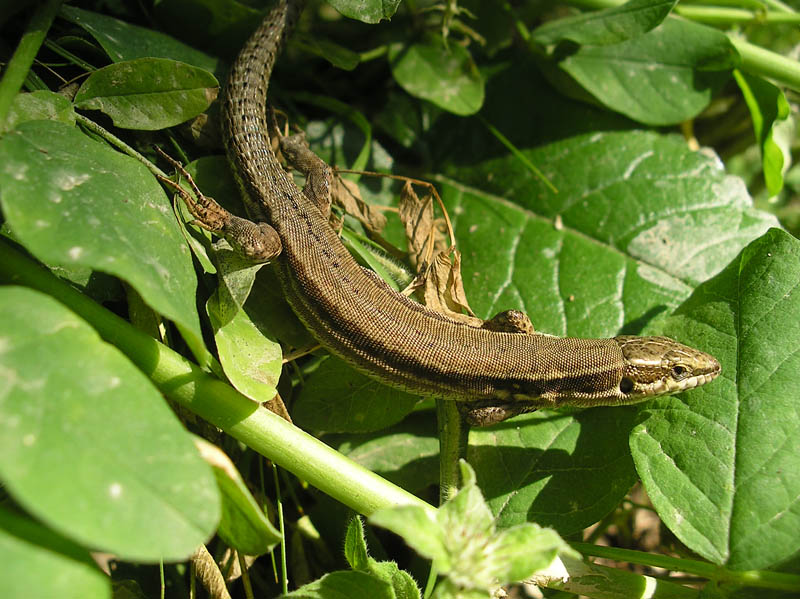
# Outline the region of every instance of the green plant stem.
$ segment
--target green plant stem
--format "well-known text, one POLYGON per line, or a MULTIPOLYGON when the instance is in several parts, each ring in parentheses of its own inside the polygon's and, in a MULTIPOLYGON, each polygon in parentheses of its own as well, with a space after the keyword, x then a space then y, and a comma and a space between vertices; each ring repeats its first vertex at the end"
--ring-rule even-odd
POLYGON ((283 594, 288 594, 288 577, 286 549, 286 533, 284 519, 283 507, 280 490, 280 482, 278 474, 278 467, 273 462, 272 467, 276 497, 275 501, 277 514, 278 514, 279 530, 281 537, 280 549, 281 563, 281 585, 283 594))
POLYGON ((60 7, 62 0, 48 0, 38 6, 31 19, 27 28, 6 67, 0 80, 0 134, 5 133, 8 115, 14 99, 21 88, 23 83, 48 30, 60 7))
POLYGON ((110 144, 117 148, 125 154, 135 159, 141 163, 152 173, 158 176, 167 177, 167 175, 149 160, 122 140, 90 119, 80 114, 75 113, 76 122, 108 142, 110 144))
POLYGON ((781 11, 760 12, 738 8, 733 8, 710 6, 687 6, 681 5, 675 8, 675 13, 695 21, 718 25, 727 25, 753 22, 763 24, 773 24, 784 23, 795 24, 800 23, 800 14, 781 11))
POLYGON ((90 323, 103 338, 128 356, 166 396, 220 428, 233 437, 359 513, 369 515, 379 508, 410 504, 433 510, 432 506, 357 464, 313 437, 243 396, 227 384, 201 370, 198 366, 135 328, 127 322, 80 293, 16 250, 4 239, 0 244, 0 280, 33 288, 52 296, 90 323))
POLYGON ((738 38, 729 36, 730 40, 741 56, 742 62, 739 68, 744 71, 754 74, 773 79, 796 90, 800 90, 800 63, 738 38))
MULTIPOLYGON (((779 0, 713 0, 713 7, 726 6, 732 6, 741 9, 750 9, 758 14, 763 14, 767 11, 771 10, 777 12, 797 13, 794 9, 779 0)), ((703 6, 703 0, 684 0, 680 3, 680 7, 691 6, 703 6)))
POLYGON ((460 472, 459 459, 466 459, 466 453, 469 428, 463 421, 455 401, 436 399, 440 452, 439 462, 440 472, 439 478, 440 484, 440 506, 454 496, 458 489, 460 481, 460 472))
POLYGON ((792 7, 784 3, 779 0, 764 0, 764 4, 770 9, 777 11, 788 12, 796 12, 792 7))
POLYGON ((758 570, 735 571, 703 561, 673 557, 632 550, 601 546, 585 543, 576 542, 571 544, 576 550, 587 556, 601 557, 617 561, 663 568, 667 570, 692 574, 720 582, 728 582, 757 587, 796 592, 800 592, 800 575, 758 570))

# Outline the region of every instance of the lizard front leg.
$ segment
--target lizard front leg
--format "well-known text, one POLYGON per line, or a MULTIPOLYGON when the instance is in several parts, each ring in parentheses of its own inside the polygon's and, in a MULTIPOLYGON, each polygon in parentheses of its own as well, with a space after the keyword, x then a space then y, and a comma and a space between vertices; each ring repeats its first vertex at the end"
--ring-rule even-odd
POLYGON ((204 195, 184 167, 157 147, 158 152, 187 180, 196 196, 196 200, 183 188, 173 181, 158 175, 159 180, 174 190, 181 198, 194 218, 193 223, 226 239, 237 252, 249 261, 257 264, 269 261, 281 253, 282 245, 277 233, 269 224, 262 222, 257 223, 234 215, 217 203, 212 197, 204 195))

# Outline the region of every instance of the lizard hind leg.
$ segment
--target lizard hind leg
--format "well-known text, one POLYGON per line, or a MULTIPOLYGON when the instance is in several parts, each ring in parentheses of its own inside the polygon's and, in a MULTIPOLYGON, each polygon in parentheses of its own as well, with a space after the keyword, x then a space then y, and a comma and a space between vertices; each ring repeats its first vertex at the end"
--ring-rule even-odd
POLYGON ((526 334, 535 334, 534 327, 529 317, 524 312, 517 310, 506 310, 497 314, 490 319, 485 321, 481 328, 497 332, 517 333, 526 334))
POLYGON ((330 166, 320 158, 311 150, 305 137, 305 133, 301 132, 290 136, 281 136, 280 141, 281 152, 289 163, 307 178, 303 190, 304 195, 316 205, 324 217, 329 218, 332 198, 332 186, 333 172, 330 166))
POLYGON ((311 150, 304 131, 292 135, 284 134, 278 125, 275 112, 270 105, 267 110, 271 128, 271 137, 277 138, 281 153, 288 164, 305 176, 306 180, 303 190, 305 196, 316 205, 325 218, 329 218, 332 200, 333 169, 311 150))
POLYGON ((220 205, 211 197, 203 194, 191 176, 182 165, 163 152, 159 147, 155 149, 187 180, 195 196, 190 195, 188 191, 170 179, 157 174, 159 180, 178 194, 195 220, 191 223, 225 238, 237 252, 249 261, 256 263, 267 262, 281 253, 282 245, 277 232, 267 223, 257 223, 234 215, 220 205))

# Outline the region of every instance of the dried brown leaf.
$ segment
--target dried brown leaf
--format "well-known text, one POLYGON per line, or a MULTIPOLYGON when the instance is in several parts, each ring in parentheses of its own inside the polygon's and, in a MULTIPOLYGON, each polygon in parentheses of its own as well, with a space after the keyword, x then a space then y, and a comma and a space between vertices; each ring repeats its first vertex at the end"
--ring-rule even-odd
POLYGON ((363 201, 357 183, 335 176, 332 191, 332 198, 333 202, 342 207, 346 213, 354 217, 371 233, 377 234, 381 232, 386 224, 386 217, 378 210, 363 201))
POLYGON ((421 265, 426 262, 426 256, 432 255, 432 250, 429 246, 433 234, 434 218, 432 195, 427 193, 421 200, 414 190, 411 182, 407 181, 401 191, 399 207, 399 216, 404 227, 406 236, 410 263, 418 273, 421 265))
POLYGON ((481 326, 483 321, 475 317, 467 301, 460 272, 461 259, 460 254, 456 249, 451 252, 440 252, 419 279, 421 279, 420 288, 425 305, 432 309, 473 326, 481 326))

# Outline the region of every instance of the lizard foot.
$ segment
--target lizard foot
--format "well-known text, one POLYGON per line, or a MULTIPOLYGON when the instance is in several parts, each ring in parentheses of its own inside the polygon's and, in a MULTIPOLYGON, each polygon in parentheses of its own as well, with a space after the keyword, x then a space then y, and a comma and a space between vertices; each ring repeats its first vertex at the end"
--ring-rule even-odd
POLYGON ((248 260, 257 263, 266 262, 280 254, 282 246, 278 233, 267 223, 256 223, 232 214, 220 205, 211 197, 203 194, 191 176, 182 165, 157 147, 157 152, 166 160, 186 179, 194 194, 195 198, 185 189, 170 179, 157 174, 160 182, 176 192, 183 201, 195 219, 192 223, 225 238, 238 253, 248 260))

